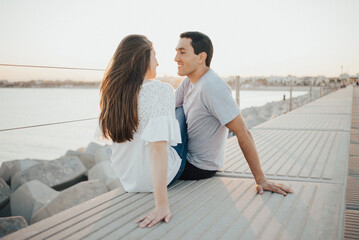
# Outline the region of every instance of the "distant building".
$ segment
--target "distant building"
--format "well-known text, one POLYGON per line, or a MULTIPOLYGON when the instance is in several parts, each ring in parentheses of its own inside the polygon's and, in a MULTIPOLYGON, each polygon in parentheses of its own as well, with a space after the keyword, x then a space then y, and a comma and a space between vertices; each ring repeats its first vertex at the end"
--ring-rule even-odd
POLYGON ((339 84, 341 81, 342 80, 336 77, 334 78, 329 78, 329 84, 339 84))
POLYGON ((358 76, 350 76, 349 78, 349 82, 352 84, 355 84, 358 80, 358 76))
POLYGON ((350 75, 346 73, 342 73, 341 75, 340 73, 339 79, 342 81, 348 81, 350 76, 348 76, 350 75))

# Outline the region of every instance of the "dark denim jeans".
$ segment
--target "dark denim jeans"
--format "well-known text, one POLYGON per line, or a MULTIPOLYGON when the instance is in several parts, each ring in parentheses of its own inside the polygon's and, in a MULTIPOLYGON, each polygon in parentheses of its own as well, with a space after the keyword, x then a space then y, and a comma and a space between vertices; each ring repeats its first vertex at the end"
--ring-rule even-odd
POLYGON ((180 127, 181 136, 182 140, 182 143, 177 145, 178 146, 172 146, 176 151, 181 159, 182 160, 180 168, 177 174, 174 179, 173 179, 169 185, 170 185, 177 180, 178 180, 183 173, 186 164, 187 146, 188 142, 187 131, 187 127, 186 120, 184 112, 183 107, 180 107, 175 110, 177 120, 178 120, 180 127))

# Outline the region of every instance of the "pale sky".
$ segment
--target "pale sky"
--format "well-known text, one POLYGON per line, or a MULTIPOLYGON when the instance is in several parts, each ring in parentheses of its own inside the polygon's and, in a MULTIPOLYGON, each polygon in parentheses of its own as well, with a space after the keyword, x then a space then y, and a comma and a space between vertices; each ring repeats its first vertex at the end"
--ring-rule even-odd
MULTIPOLYGON (((0 0, 0 64, 41 65, 105 69, 122 37, 133 33, 144 34, 153 42, 159 63, 158 76, 167 75, 177 76, 176 64, 173 60, 180 32, 189 31, 200 31, 206 33, 212 40, 214 47, 212 67, 219 75, 261 76, 280 75, 313 76, 318 75, 339 76, 342 64, 344 71, 355 76, 359 71, 359 0, 255 0, 184 0, 180 1, 160 0, 100 0, 0 0)), ((63 70, 52 70, 6 67, 0 67, 0 80, 8 80, 15 81, 36 79, 51 80, 101 80, 103 72, 63 70)))

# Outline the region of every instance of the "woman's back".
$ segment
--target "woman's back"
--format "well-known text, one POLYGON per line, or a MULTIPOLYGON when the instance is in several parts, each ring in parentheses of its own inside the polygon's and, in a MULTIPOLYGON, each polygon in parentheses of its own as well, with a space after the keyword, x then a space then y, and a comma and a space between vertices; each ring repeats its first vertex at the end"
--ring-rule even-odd
POLYGON ((149 142, 167 141, 168 168, 167 175, 167 184, 169 184, 175 176, 180 168, 181 160, 177 153, 170 145, 175 145, 182 140, 179 130, 178 122, 175 117, 175 107, 174 90, 170 85, 159 81, 151 81, 143 84, 140 91, 138 99, 138 114, 139 124, 132 141, 128 141, 123 143, 112 143, 112 154, 111 161, 113 167, 120 179, 125 190, 129 192, 144 192, 153 191, 149 142))

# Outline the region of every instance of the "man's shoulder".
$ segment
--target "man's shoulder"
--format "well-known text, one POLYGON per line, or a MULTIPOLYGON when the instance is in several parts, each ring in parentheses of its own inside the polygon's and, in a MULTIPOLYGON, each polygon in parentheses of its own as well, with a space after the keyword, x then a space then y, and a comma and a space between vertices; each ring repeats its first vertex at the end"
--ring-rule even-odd
POLYGON ((181 84, 179 86, 176 90, 176 95, 179 92, 183 93, 185 95, 188 90, 190 89, 190 85, 191 83, 188 77, 186 77, 186 78, 182 80, 181 84))
POLYGON ((204 83, 203 85, 202 83, 202 88, 204 91, 208 91, 212 92, 213 91, 226 90, 230 90, 230 89, 227 83, 215 72, 211 69, 210 69, 206 76, 204 83))
POLYGON ((189 85, 190 83, 190 81, 188 77, 187 77, 183 79, 181 83, 182 86, 185 87, 189 85))

